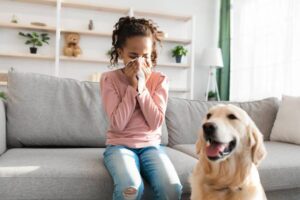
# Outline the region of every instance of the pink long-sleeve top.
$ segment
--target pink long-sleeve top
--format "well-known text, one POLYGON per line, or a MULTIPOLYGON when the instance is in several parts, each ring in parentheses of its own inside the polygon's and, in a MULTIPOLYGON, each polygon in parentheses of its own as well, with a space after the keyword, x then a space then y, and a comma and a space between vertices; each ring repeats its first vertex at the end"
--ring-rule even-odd
POLYGON ((100 86, 101 96, 105 111, 108 117, 110 122, 107 134, 106 145, 124 145, 133 148, 139 148, 161 144, 161 129, 165 114, 167 103, 169 82, 167 77, 160 72, 152 72, 144 90, 139 94, 130 84, 125 74, 119 69, 111 71, 101 74, 100 86))

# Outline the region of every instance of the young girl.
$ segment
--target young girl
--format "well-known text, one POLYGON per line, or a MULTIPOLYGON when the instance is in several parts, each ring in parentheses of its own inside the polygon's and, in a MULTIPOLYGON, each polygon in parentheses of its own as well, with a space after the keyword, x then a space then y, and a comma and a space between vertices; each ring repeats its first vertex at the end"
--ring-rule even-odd
POLYGON ((115 25, 115 29, 113 35, 111 61, 113 65, 118 63, 118 59, 122 59, 124 64, 123 68, 103 73, 100 80, 101 96, 105 110, 110 122, 107 134, 106 147, 104 154, 104 163, 106 167, 113 179, 114 185, 113 200, 126 199, 141 199, 143 194, 144 186, 142 177, 147 181, 153 190, 155 199, 168 199, 173 200, 180 199, 182 191, 182 186, 173 165, 160 145, 161 139, 161 128, 165 115, 168 96, 168 80, 166 76, 159 72, 152 71, 152 67, 156 65, 157 55, 156 44, 159 40, 157 36, 157 27, 153 24, 151 20, 139 19, 132 17, 122 17, 115 25))

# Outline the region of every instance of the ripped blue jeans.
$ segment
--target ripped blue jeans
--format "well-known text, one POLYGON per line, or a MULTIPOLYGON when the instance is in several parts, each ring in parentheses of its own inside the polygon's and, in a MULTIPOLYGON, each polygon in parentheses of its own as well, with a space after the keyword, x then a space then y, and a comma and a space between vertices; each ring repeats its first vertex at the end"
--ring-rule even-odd
POLYGON ((144 188, 142 177, 148 182, 152 189, 156 200, 176 200, 181 198, 182 186, 178 177, 176 170, 161 146, 154 146, 142 148, 130 148, 119 145, 108 145, 104 153, 104 163, 106 167, 113 179, 114 185, 113 200, 132 200, 141 199, 143 194, 144 188))

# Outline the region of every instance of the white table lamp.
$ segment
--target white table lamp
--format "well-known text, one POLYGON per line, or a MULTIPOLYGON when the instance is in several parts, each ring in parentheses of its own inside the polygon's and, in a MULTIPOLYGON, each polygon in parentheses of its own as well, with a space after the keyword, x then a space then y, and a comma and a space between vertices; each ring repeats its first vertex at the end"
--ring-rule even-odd
POLYGON ((204 66, 208 66, 209 68, 209 72, 207 88, 206 93, 206 100, 208 100, 209 88, 210 90, 210 83, 212 79, 214 83, 213 86, 215 88, 211 88, 217 93, 217 98, 218 102, 220 100, 218 87, 217 83, 216 76, 213 78, 214 75, 217 68, 222 68, 223 66, 223 62, 222 53, 220 48, 208 48, 204 50, 202 58, 202 65, 204 66))

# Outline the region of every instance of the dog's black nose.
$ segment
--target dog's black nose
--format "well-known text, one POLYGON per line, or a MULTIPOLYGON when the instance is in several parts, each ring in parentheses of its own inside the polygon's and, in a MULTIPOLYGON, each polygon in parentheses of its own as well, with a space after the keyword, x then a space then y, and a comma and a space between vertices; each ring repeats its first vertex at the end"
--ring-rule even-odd
POLYGON ((202 127, 204 131, 206 139, 207 138, 213 138, 215 133, 217 129, 217 125, 216 124, 211 122, 206 122, 208 123, 204 123, 202 127))

